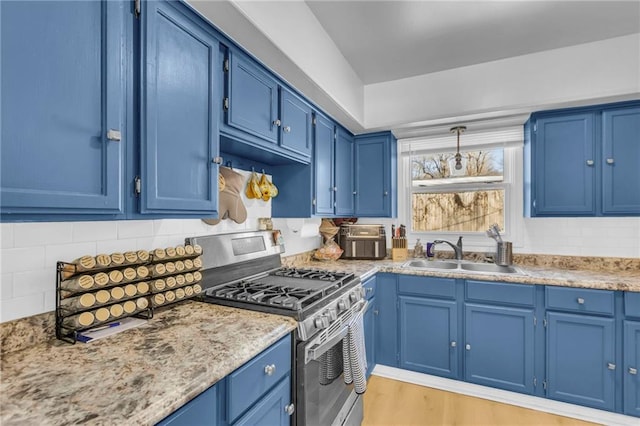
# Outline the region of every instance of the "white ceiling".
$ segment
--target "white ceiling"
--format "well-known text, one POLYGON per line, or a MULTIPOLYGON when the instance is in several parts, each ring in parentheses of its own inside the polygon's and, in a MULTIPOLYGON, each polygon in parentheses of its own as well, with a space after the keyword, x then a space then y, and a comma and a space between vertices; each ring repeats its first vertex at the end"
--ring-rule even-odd
POLYGON ((640 32, 640 1, 455 1, 355 1, 305 0, 308 6, 365 85, 383 82, 465 66, 640 32))

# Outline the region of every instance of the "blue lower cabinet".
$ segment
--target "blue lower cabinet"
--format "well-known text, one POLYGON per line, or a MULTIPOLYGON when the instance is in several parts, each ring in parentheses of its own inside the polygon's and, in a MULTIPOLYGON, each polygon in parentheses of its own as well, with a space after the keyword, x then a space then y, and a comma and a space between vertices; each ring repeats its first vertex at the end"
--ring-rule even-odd
POLYGON ((291 401, 291 391, 290 376, 287 375, 279 384, 250 409, 246 414, 233 424, 235 426, 265 425, 266 426, 284 426, 289 425, 293 408, 291 401))
POLYGON ((216 425, 219 423, 218 418, 218 383, 205 391, 163 420, 156 425, 161 426, 193 426, 216 425))
POLYGON ((533 394, 534 390, 534 316, 533 309, 526 309, 465 303, 465 380, 469 382, 522 393, 533 394))
POLYGON ((366 376, 369 377, 375 365, 375 346, 376 342, 375 323, 375 317, 377 312, 375 296, 367 301, 369 304, 364 314, 364 326, 365 342, 367 366, 366 376))
POLYGON ((397 297, 397 275, 393 274, 383 273, 376 275, 376 298, 378 313, 375 327, 376 335, 375 350, 377 363, 389 366, 398 367, 399 356, 398 347, 398 328, 397 297))
POLYGON ((624 338, 623 342, 624 352, 623 370, 624 380, 624 413, 630 415, 640 417, 640 326, 640 322, 636 321, 624 321, 624 338))
POLYGON ((615 383, 615 354, 614 319, 591 316, 552 312, 547 314, 548 318, 547 335, 547 396, 553 399, 606 410, 613 410, 616 396, 615 383))
POLYGON ((458 343, 457 301, 440 300, 407 296, 399 296, 400 350, 400 367, 411 370, 455 379, 459 378, 458 365, 458 343))

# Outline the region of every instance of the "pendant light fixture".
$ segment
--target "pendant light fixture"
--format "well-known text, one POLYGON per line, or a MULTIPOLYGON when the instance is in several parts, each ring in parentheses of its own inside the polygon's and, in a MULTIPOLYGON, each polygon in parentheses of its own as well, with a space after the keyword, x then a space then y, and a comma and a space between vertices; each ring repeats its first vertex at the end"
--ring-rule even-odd
POLYGON ((450 129, 451 134, 452 133, 456 133, 457 135, 457 150, 454 158, 455 160, 455 164, 454 168, 459 171, 463 168, 462 161, 462 157, 460 153, 460 134, 466 131, 466 126, 457 126, 450 129))

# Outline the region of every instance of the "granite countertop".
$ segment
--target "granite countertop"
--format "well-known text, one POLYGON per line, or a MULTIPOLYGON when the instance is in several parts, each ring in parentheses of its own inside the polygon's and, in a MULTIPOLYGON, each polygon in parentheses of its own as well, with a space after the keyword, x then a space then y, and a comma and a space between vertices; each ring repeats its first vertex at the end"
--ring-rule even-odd
POLYGON ((603 270, 598 271, 569 269, 547 266, 514 265, 523 273, 519 274, 504 274, 468 272, 453 272, 449 270, 431 270, 404 268, 402 266, 406 261, 398 262, 386 259, 384 260, 340 260, 332 262, 311 260, 299 261, 294 264, 298 267, 317 268, 338 271, 350 272, 360 276, 363 280, 377 272, 383 272, 412 275, 483 280, 528 284, 549 285, 571 287, 640 292, 640 269, 625 269, 617 271, 603 270))
POLYGON ((0 422, 3 426, 14 425, 51 425, 88 423, 94 425, 134 424, 143 425, 156 423, 217 382, 294 329, 297 324, 292 318, 192 301, 188 301, 159 312, 146 324, 107 338, 87 344, 78 343, 73 345, 56 340, 52 340, 2 355, 1 363, 0 404, 0 422))

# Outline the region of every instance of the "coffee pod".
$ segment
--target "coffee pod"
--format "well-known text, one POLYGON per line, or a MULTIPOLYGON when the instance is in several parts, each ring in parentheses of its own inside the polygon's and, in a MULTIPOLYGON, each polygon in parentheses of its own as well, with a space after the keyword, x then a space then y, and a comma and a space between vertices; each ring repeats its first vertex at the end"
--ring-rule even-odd
POLYGON ((111 258, 109 255, 105 254, 100 254, 96 256, 96 263, 97 267, 103 268, 108 267, 111 263, 111 258))
POLYGON ((175 258, 177 255, 175 248, 171 247, 169 247, 165 249, 165 251, 168 259, 169 258, 175 258))
POLYGON ((61 282, 61 287, 66 290, 73 291, 85 291, 90 289, 94 286, 95 282, 94 278, 89 275, 82 275, 75 278, 61 282))
POLYGON ((183 288, 179 288, 175 290, 175 293, 176 299, 183 299, 185 296, 185 292, 183 288))
POLYGON ((193 246, 194 252, 195 254, 200 255, 203 253, 203 250, 201 246, 196 244, 196 245, 193 246))
POLYGON ((60 302, 62 306, 68 309, 86 309, 91 307, 96 304, 96 299, 93 293, 86 293, 78 297, 65 299, 60 302))
POLYGON ((179 260, 175 262, 175 265, 176 271, 180 272, 184 270, 185 268, 184 262, 180 260, 179 260))
POLYGON ((124 312, 124 309, 122 305, 120 304, 115 304, 110 306, 109 310, 112 317, 117 317, 115 318, 122 316, 124 312))
POLYGON ((141 298, 136 299, 136 305, 140 310, 145 309, 148 307, 148 301, 145 297, 141 297, 141 298))
POLYGON ((164 304, 165 302, 165 296, 161 293, 157 294, 156 293, 153 297, 153 302, 154 306, 159 306, 164 304))
POLYGON ((185 269, 190 270, 194 268, 194 265, 193 260, 189 259, 184 259, 185 269))
POLYGON ((176 300, 176 296, 175 292, 170 290, 164 293, 166 301, 168 302, 172 302, 176 300))
POLYGON ((198 257, 193 260, 193 266, 196 268, 201 268, 202 266, 202 261, 200 257, 198 257))
POLYGON ((166 273, 172 274, 173 273, 176 271, 176 267, 174 263, 172 262, 168 262, 164 264, 165 266, 166 273))
POLYGON ((134 280, 137 278, 137 274, 135 269, 130 267, 128 268, 127 268, 123 271, 124 279, 125 281, 129 282, 134 280))
POLYGON ((129 251, 124 253, 125 263, 129 264, 133 264, 137 262, 138 261, 138 257, 137 253, 132 251, 129 251))
POLYGON ((89 312, 82 312, 84 313, 70 317, 64 319, 63 322, 66 326, 70 328, 74 328, 87 327, 91 325, 95 322, 95 318, 93 313, 89 312))
POLYGON ((137 292, 140 294, 144 294, 148 293, 149 289, 149 284, 146 282, 140 282, 136 284, 137 290, 137 292))
POLYGON ((166 258, 167 257, 165 249, 159 248, 154 250, 153 251, 152 253, 154 257, 154 260, 162 260, 166 258))
POLYGON ((184 246, 177 246, 175 247, 176 253, 176 255, 181 257, 184 256, 185 256, 186 252, 184 246))
POLYGON ((96 285, 101 287, 107 285, 109 282, 109 277, 106 273, 102 272, 95 274, 94 277, 95 283, 96 285))
POLYGON ((160 276, 165 274, 166 272, 166 268, 163 263, 159 263, 152 266, 151 271, 152 276, 160 276))
POLYGON ((123 298, 125 294, 124 290, 120 287, 115 287, 110 290, 111 297, 115 300, 119 300, 123 298))
POLYGON ((120 265, 124 264, 125 260, 125 258, 123 254, 121 253, 112 253, 111 256, 111 263, 114 265, 120 265))
POLYGON ((127 297, 132 297, 136 295, 137 293, 137 289, 136 285, 132 284, 129 284, 124 287, 124 291, 127 297))
POLYGON ((97 303, 102 304, 106 303, 111 299, 111 295, 109 291, 105 290, 98 290, 100 291, 96 292, 95 296, 97 303))
POLYGON ((183 275, 177 275, 175 276, 176 284, 179 286, 181 286, 185 284, 185 276, 183 275))
POLYGON ((185 277, 185 282, 189 284, 193 283, 194 281, 194 277, 192 273, 187 273, 183 276, 185 277))
POLYGON ((136 252, 138 259, 141 262, 145 262, 149 261, 150 257, 150 253, 148 251, 144 250, 140 250, 136 252))
POLYGON ((176 283, 176 279, 174 276, 170 276, 166 278, 165 277, 165 282, 167 286, 167 287, 172 288, 176 286, 177 282, 176 283))
POLYGON ((193 287, 191 286, 188 286, 184 287, 185 296, 189 297, 193 295, 194 294, 193 287))
POLYGON ((165 289, 166 285, 165 281, 162 279, 158 279, 154 281, 153 280, 152 286, 155 292, 156 291, 161 291, 165 289))
POLYGON ((125 302, 124 301, 123 306, 124 312, 128 314, 132 314, 136 309, 136 303, 133 301, 130 300, 125 302))
POLYGON ((184 247, 186 255, 193 255, 194 253, 194 247, 191 245, 185 245, 184 247))
POLYGON ((196 294, 196 295, 202 292, 202 288, 200 284, 195 284, 192 286, 194 294, 196 294))
POLYGON ((114 270, 109 272, 109 279, 110 283, 117 284, 121 283, 123 281, 124 277, 122 272, 118 270, 114 270))
POLYGON ((110 313, 109 309, 105 307, 106 308, 100 308, 95 311, 95 316, 97 321, 102 322, 107 321, 110 317, 110 313))
POLYGON ((194 281, 199 282, 197 281, 201 281, 202 277, 202 273, 200 271, 196 271, 194 272, 193 273, 194 281))
POLYGON ((136 268, 136 271, 138 278, 143 279, 148 277, 149 275, 149 269, 145 266, 138 266, 140 267, 136 268))
POLYGON ((62 273, 63 278, 67 278, 78 273, 93 270, 96 266, 96 262, 94 256, 83 256, 83 257, 76 259, 69 264, 66 264, 63 266, 62 273))

